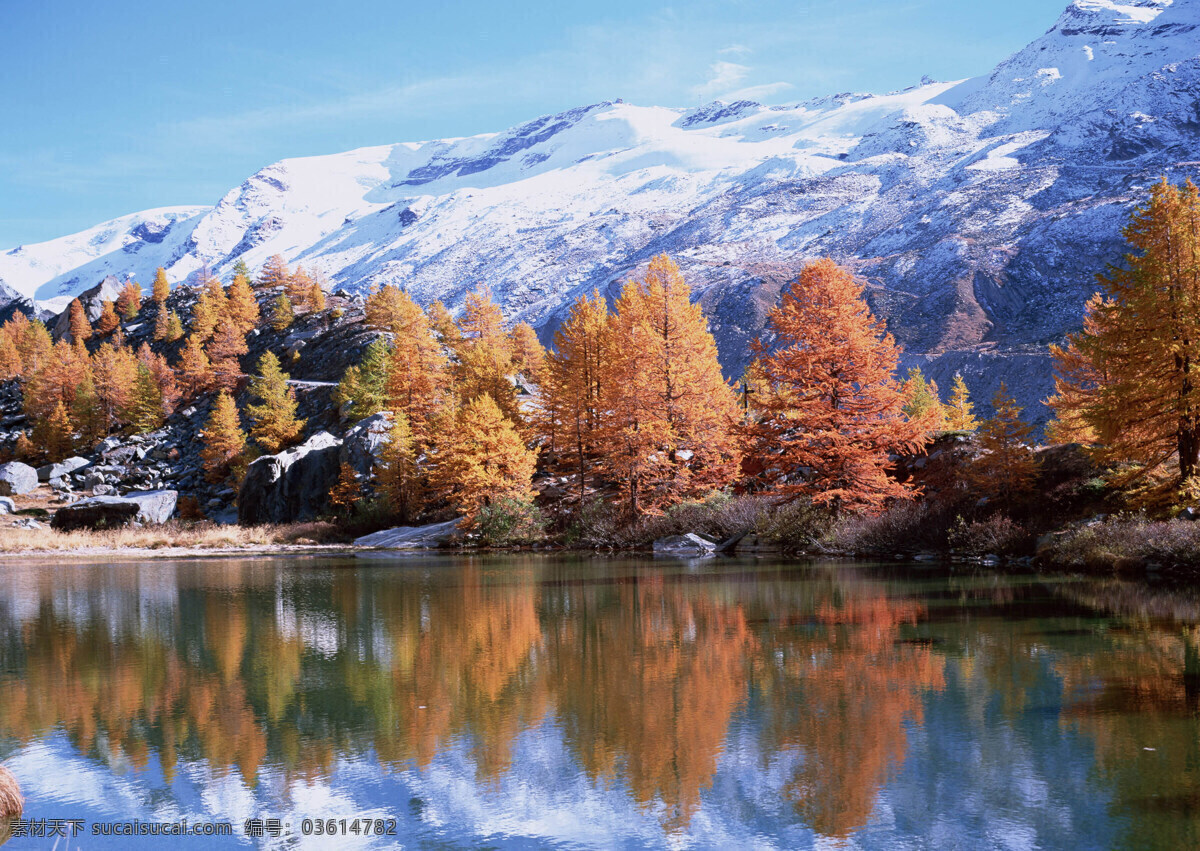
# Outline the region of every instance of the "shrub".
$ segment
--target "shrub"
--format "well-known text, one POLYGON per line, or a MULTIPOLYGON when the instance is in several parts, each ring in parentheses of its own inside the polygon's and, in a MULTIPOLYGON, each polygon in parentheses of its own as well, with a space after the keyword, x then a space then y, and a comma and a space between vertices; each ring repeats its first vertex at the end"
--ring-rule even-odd
POLYGON ((947 535, 947 542, 953 551, 969 555, 983 555, 987 554, 1008 555, 1016 554, 1030 549, 1031 539, 1027 530, 1004 515, 996 514, 986 519, 968 523, 959 516, 947 535))
POLYGON ((481 508, 475 522, 481 541, 485 546, 500 547, 527 544, 542 540, 545 536, 546 519, 541 510, 531 502, 509 498, 505 498, 481 508))

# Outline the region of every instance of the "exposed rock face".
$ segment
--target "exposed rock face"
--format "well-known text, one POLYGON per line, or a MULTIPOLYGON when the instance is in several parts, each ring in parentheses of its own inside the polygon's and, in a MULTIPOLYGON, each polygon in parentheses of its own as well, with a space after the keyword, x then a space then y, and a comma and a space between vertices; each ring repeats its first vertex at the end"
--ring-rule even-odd
POLYGON ((338 477, 342 441, 326 432, 320 432, 298 446, 275 455, 260 457, 250 464, 238 497, 238 522, 244 524, 281 523, 312 520, 328 509, 328 494, 338 477))
POLYGON ((389 433, 393 420, 391 412, 382 412, 361 420, 348 430, 344 436, 340 460, 351 465, 360 474, 369 475, 378 460, 383 449, 389 442, 389 433))
POLYGON ((164 523, 171 518, 175 510, 178 492, 171 490, 160 490, 130 494, 124 497, 108 496, 95 496, 58 509, 51 522, 52 528, 59 530, 115 528, 133 523, 145 525, 156 525, 164 523))
POLYGON ((38 487, 38 472, 30 466, 20 462, 9 462, 0 465, 0 494, 8 496, 26 494, 38 487))
POLYGON ((461 517, 447 522, 415 527, 404 526, 381 531, 355 539, 356 546, 375 547, 386 549, 424 549, 448 546, 461 536, 459 529, 461 517))
MULTIPOLYGON (((98 284, 86 290, 78 296, 88 320, 93 323, 98 320, 102 312, 104 301, 115 301, 123 287, 123 283, 114 276, 110 274, 98 284)), ((50 328, 54 337, 58 339, 70 339, 69 303, 53 322, 50 328)))
POLYGON ((665 555, 695 556, 712 554, 717 548, 718 544, 694 533, 689 533, 684 535, 669 536, 655 540, 653 546, 654 554, 665 555))

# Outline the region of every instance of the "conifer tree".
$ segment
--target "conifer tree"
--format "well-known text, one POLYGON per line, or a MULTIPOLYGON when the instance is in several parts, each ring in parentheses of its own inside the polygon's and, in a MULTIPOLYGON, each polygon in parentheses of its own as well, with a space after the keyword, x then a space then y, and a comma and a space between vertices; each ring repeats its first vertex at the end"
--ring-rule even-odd
POLYGON ((12 335, 8 333, 0 333, 0 380, 12 379, 22 374, 23 370, 19 351, 12 335))
POLYGON ((72 453, 74 439, 73 434, 74 430, 65 404, 60 400, 55 405, 49 417, 40 421, 34 426, 33 443, 42 450, 51 462, 61 461, 72 453))
POLYGON ((307 296, 308 304, 311 312, 321 312, 325 310, 327 305, 325 291, 319 282, 314 280, 307 296))
POLYGON ((338 480, 331 488, 328 495, 329 502, 337 515, 348 516, 352 514, 355 506, 361 499, 363 492, 363 484, 359 479, 357 472, 349 463, 343 461, 340 466, 338 480))
POLYGON ((175 372, 168 363, 165 357, 152 351, 147 343, 143 343, 137 353, 138 360, 149 372, 157 388, 164 413, 168 416, 175 411, 180 394, 175 372))
POLYGON ((227 313, 229 320, 237 325, 243 334, 247 333, 258 325, 261 319, 259 306, 248 280, 245 276, 239 274, 235 276, 228 292, 227 307, 227 313))
POLYGON ((902 412, 910 421, 921 423, 928 434, 946 429, 946 419, 936 383, 926 379, 919 367, 911 367, 902 388, 905 399, 902 412))
POLYGON ((89 373, 75 389, 72 401, 69 407, 69 415, 79 434, 79 438, 83 446, 90 447, 106 435, 107 429, 99 395, 96 391, 94 380, 89 373))
POLYGON ((367 296, 365 308, 366 316, 365 322, 369 327, 394 333, 401 333, 396 330, 403 311, 403 301, 409 297, 396 286, 386 285, 381 288, 372 292, 367 296))
POLYGON ((128 349, 105 343, 92 355, 91 370, 99 406, 103 429, 106 434, 123 422, 124 413, 128 410, 137 377, 137 359, 128 349))
POLYGON ((26 433, 21 431, 14 446, 14 453, 17 458, 27 462, 36 460, 38 456, 38 451, 32 441, 26 433))
POLYGON ((134 280, 127 280, 117 297, 115 308, 125 321, 132 321, 138 314, 140 310, 142 292, 140 286, 134 280))
POLYGON ((505 499, 527 501, 532 498, 531 482, 536 463, 537 452, 527 448, 515 426, 505 418, 495 401, 485 394, 470 402, 461 409, 445 439, 439 442, 433 482, 444 498, 472 520, 483 506, 505 499))
POLYGON ((36 319, 24 323, 21 335, 17 340, 18 350, 21 358, 23 370, 26 375, 34 374, 52 354, 54 343, 49 331, 41 321, 36 319))
POLYGON ((170 311, 167 322, 167 329, 165 339, 168 342, 176 342, 184 336, 184 331, 181 319, 175 311, 170 311))
POLYGON ((281 332, 287 329, 293 323, 295 314, 291 302, 285 293, 281 293, 272 303, 270 325, 273 330, 281 332))
POLYGON ((102 303, 102 312, 96 323, 95 330, 102 335, 106 335, 116 330, 120 323, 112 301, 104 300, 102 303))
POLYGON ((452 351, 456 351, 462 340, 462 333, 450 312, 440 300, 436 300, 428 306, 427 315, 430 325, 443 344, 452 351))
POLYGON ((69 405, 73 397, 74 389, 87 375, 89 362, 86 350, 63 339, 54 344, 49 355, 44 359, 38 369, 28 376, 22 397, 26 414, 33 420, 50 416, 57 401, 69 405))
POLYGON ((626 283, 609 324, 607 358, 602 380, 603 406, 606 416, 601 435, 601 455, 609 477, 622 483, 627 506, 634 517, 646 509, 654 511, 686 497, 699 496, 729 484, 739 468, 740 454, 732 433, 739 417, 734 393, 722 377, 715 344, 699 304, 690 302, 690 290, 675 264, 664 254, 652 259, 643 280, 626 283))
POLYGON ((524 375, 529 381, 540 383, 545 362, 546 353, 540 342, 534 329, 527 322, 519 322, 513 329, 510 335, 513 354, 513 368, 524 375))
POLYGON ((405 412, 419 445, 425 446, 430 442, 429 424, 434 415, 444 405, 448 385, 447 374, 447 360, 441 346, 434 337, 427 317, 406 293, 397 291, 396 312, 390 321, 393 334, 393 347, 387 373, 386 388, 389 410, 405 412))
POLYGON ((977 435, 982 454, 974 460, 968 469, 968 481, 974 491, 1009 503, 1032 490, 1037 480, 1038 468, 1037 458, 1027 442, 1034 429, 1020 419, 1021 409, 1010 395, 1003 381, 993 399, 994 415, 980 425, 977 435))
POLYGON ((154 376, 144 363, 138 363, 137 376, 124 417, 134 433, 143 433, 151 431, 162 425, 165 420, 163 397, 154 376))
POLYGON ((754 371, 766 387, 756 402, 756 420, 747 425, 748 452, 768 485, 785 500, 806 496, 837 511, 843 508, 880 509, 888 499, 909 497, 911 489, 887 476, 891 452, 916 452, 926 444, 924 427, 903 417, 904 393, 894 377, 899 351, 881 322, 873 317, 854 278, 828 258, 807 265, 768 316, 767 328, 775 338, 774 345, 756 341, 754 371), (800 469, 810 471, 801 480, 794 478, 800 469))
POLYGON ((71 301, 69 308, 69 330, 72 342, 82 346, 85 341, 91 338, 93 330, 82 305, 77 297, 71 301))
POLYGON ((241 428, 237 409, 232 396, 223 389, 218 395, 202 435, 204 445, 200 454, 209 481, 219 482, 238 474, 245 450, 246 434, 241 428))
POLYGON ((1181 481, 1200 473, 1200 309, 1200 190, 1189 180, 1182 186, 1171 186, 1165 179, 1152 187, 1148 201, 1133 212, 1123 234, 1133 250, 1122 267, 1111 267, 1097 278, 1103 292, 1089 300, 1082 332, 1069 336, 1066 347, 1051 346, 1057 372, 1055 395, 1046 401, 1057 413, 1059 435, 1097 443, 1096 455, 1102 463, 1137 462, 1148 473, 1174 457, 1181 481))
POLYGON ((185 397, 192 399, 214 387, 215 378, 210 360, 199 337, 192 335, 187 338, 180 355, 180 361, 177 370, 182 391, 185 397))
POLYGON ((360 420, 386 409, 387 403, 387 382, 390 368, 391 348, 385 338, 377 338, 366 348, 358 363, 348 367, 340 383, 336 397, 339 404, 348 406, 350 418, 360 420))
POLYGON ((597 289, 590 300, 582 295, 572 307, 566 320, 555 335, 553 350, 547 355, 544 388, 545 404, 542 429, 556 467, 576 471, 579 477, 580 499, 585 497, 588 478, 596 460, 601 424, 602 373, 608 361, 604 353, 609 322, 607 304, 597 289))
POLYGON ((206 346, 206 353, 210 361, 216 386, 232 391, 242 375, 240 357, 249 352, 244 333, 233 323, 223 323, 206 346))
POLYGON ((296 419, 297 402, 294 391, 287 385, 288 377, 283 371, 276 355, 268 351, 261 357, 258 367, 260 373, 251 380, 250 392, 259 402, 248 405, 246 411, 252 422, 250 436, 267 454, 275 454, 298 441, 306 420, 296 419))
POLYGON ((212 337, 221 321, 220 303, 216 303, 206 287, 200 294, 192 308, 192 317, 189 330, 191 336, 198 338, 202 342, 206 341, 212 337))
POLYGON ((944 407, 947 428, 952 431, 973 432, 979 424, 973 414, 974 404, 970 401, 968 388, 961 374, 956 372, 952 386, 951 397, 944 407))
POLYGON ((376 472, 380 489, 392 512, 403 522, 411 521, 419 513, 421 506, 421 478, 417 463, 417 447, 407 417, 402 411, 394 412, 388 441, 383 448, 380 457, 380 464, 376 472))
POLYGON ((458 361, 454 366, 455 389, 462 401, 469 401, 483 394, 490 395, 509 419, 518 424, 522 422, 517 400, 515 387, 508 377, 515 372, 512 340, 505 330, 503 315, 487 288, 468 294, 465 300, 462 320, 459 325, 462 337, 455 349, 458 361))
POLYGON ((302 266, 298 266, 294 272, 288 278, 285 285, 285 293, 295 309, 304 310, 311 310, 310 299, 312 289, 315 283, 310 274, 302 266))
POLYGON ((165 341, 169 332, 169 317, 168 312, 161 304, 157 311, 153 337, 155 341, 165 341))
POLYGON ((160 311, 165 304, 170 293, 170 286, 164 267, 158 267, 156 271, 152 292, 153 299, 160 307, 160 311))
POLYGON ((260 271, 257 284, 261 288, 285 287, 291 275, 282 255, 276 254, 269 258, 260 271))

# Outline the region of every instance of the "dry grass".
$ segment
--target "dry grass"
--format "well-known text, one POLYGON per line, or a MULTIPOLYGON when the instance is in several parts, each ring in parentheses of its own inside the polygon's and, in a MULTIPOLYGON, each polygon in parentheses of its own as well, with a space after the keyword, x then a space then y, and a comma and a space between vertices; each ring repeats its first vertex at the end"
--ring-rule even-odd
POLYGON ((159 526, 91 531, 58 532, 49 528, 35 529, 0 527, 0 554, 49 552, 98 553, 116 550, 238 550, 276 547, 329 545, 341 542, 341 534, 337 527, 329 523, 310 523, 248 527, 218 525, 206 522, 172 521, 159 526))
POLYGON ((1062 567, 1104 570, 1140 567, 1152 563, 1162 566, 1188 568, 1190 572, 1200 567, 1200 523, 1181 520, 1161 521, 1113 518, 1103 523, 1092 523, 1057 536, 1039 549, 1038 556, 1046 563, 1062 567))
POLYGON ((0 765, 0 819, 12 819, 18 817, 23 810, 24 802, 17 780, 6 768, 0 765))

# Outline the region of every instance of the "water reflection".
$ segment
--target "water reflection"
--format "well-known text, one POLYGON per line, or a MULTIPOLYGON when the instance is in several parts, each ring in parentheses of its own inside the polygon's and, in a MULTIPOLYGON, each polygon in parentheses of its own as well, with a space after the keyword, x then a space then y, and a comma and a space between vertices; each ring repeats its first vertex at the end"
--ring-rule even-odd
MULTIPOLYGON (((912 844, 1184 847, 1200 843, 1200 720, 1197 711, 1200 642, 1186 596, 1152 597, 1126 586, 846 565, 687 564, 518 557, 389 562, 192 562, 86 567, 12 567, 0 580, 0 751, 27 787, 33 816, 225 819, 280 816, 298 833, 301 818, 381 814, 399 819, 400 843, 661 845, 668 839, 702 845, 807 846, 826 838, 869 846, 912 844)), ((358 836, 340 845, 387 844, 358 836)))

